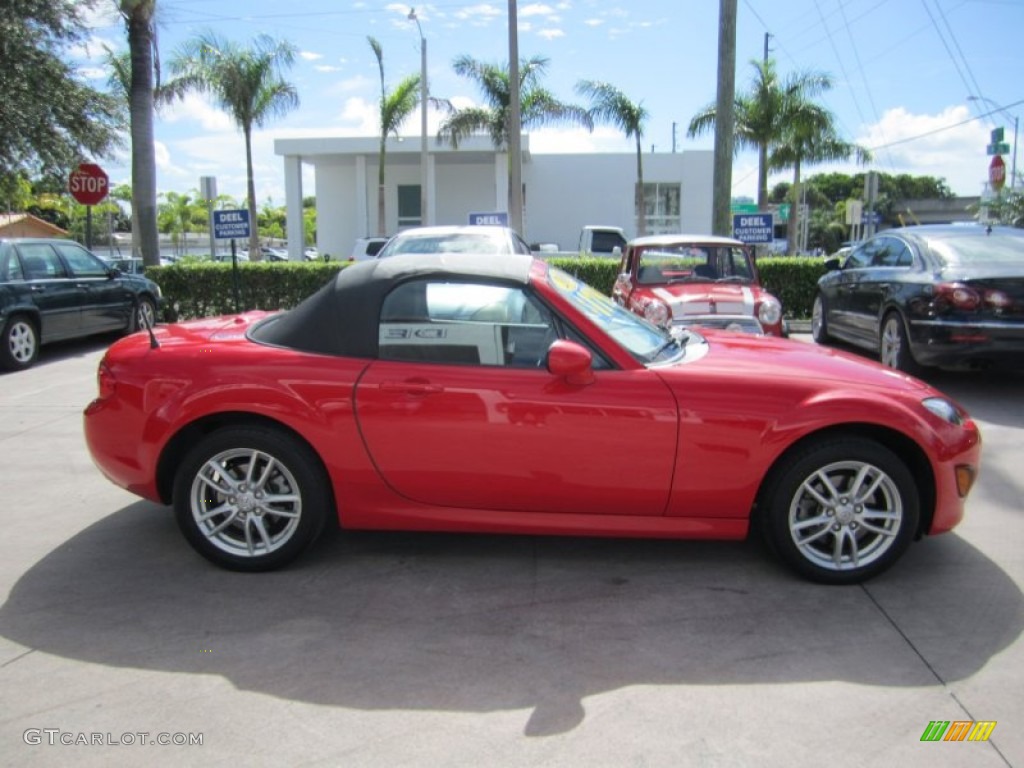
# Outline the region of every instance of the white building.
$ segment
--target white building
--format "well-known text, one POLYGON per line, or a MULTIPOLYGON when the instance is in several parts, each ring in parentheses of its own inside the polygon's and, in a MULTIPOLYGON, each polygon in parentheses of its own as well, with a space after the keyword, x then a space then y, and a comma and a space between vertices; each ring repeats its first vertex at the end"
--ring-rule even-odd
MULTIPOLYGON (((631 238, 637 229, 633 214, 636 167, 635 153, 539 154, 529 152, 529 136, 523 135, 524 237, 530 243, 556 243, 561 250, 575 251, 580 228, 588 224, 621 226, 631 238)), ((431 139, 428 146, 427 179, 427 221, 421 221, 421 143, 419 137, 389 138, 385 155, 385 234, 421 224, 468 224, 470 213, 507 211, 508 154, 496 151, 488 137, 470 137, 456 150, 431 139)), ((288 232, 302 231, 302 196, 315 193, 317 209, 317 246, 320 252, 340 259, 348 256, 356 238, 377 234, 378 138, 276 139, 274 153, 284 157, 288 232), (302 189, 303 164, 313 167, 315 191, 302 189)), ((643 156, 648 235, 661 232, 711 233, 713 152, 704 150, 675 153, 650 153, 643 156)), ((303 244, 300 238, 288 239, 291 259, 302 259, 303 244)))

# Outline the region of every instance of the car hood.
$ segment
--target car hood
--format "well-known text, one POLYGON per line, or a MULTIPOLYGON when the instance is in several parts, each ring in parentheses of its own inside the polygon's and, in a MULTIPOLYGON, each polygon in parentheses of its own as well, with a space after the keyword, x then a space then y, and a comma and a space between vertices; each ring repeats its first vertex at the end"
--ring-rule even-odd
POLYGON ((708 352, 691 366, 684 362, 659 368, 670 378, 691 378, 691 369, 697 369, 709 376, 720 377, 723 382, 731 378, 741 381, 748 390, 756 391, 760 384, 774 386, 787 382, 802 389, 811 389, 824 386, 840 389, 878 389, 890 394, 901 391, 918 395, 933 390, 930 386, 915 378, 851 353, 798 340, 702 329, 701 333, 707 340, 708 352))
POLYGON ((656 286, 645 288, 642 292, 660 300, 669 306, 674 317, 715 314, 730 315, 752 315, 761 290, 757 285, 730 283, 678 283, 670 285, 656 286))

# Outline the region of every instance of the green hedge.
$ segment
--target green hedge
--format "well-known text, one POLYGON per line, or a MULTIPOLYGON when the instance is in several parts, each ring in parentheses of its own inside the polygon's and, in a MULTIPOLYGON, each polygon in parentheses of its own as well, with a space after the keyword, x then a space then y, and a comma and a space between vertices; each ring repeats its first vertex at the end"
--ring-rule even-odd
MULTIPOLYGON (((349 262, 272 262, 242 263, 238 265, 238 303, 236 307, 234 278, 231 264, 196 262, 194 263, 147 268, 144 273, 160 285, 164 298, 164 319, 170 321, 227 314, 254 309, 278 310, 293 307, 333 278, 349 262)), ((763 285, 781 300, 786 318, 810 318, 816 282, 824 272, 824 258, 790 257, 768 257, 757 260, 763 285)), ((611 295, 618 272, 618 262, 610 258, 549 258, 549 263, 571 274, 607 295, 611 295)))

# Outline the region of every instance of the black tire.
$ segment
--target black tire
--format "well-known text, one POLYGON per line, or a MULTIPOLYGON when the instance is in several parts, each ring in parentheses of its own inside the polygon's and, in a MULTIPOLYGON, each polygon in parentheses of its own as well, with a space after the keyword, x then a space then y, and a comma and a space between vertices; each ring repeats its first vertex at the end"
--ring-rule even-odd
POLYGON ((2 345, 0 345, 0 368, 11 371, 23 370, 32 366, 38 358, 40 345, 38 328, 28 315, 11 315, 4 324, 2 334, 2 345))
POLYGON ((131 318, 129 323, 128 332, 131 333, 153 327, 156 321, 156 305, 154 301, 146 296, 140 296, 133 308, 131 318))
POLYGON ((855 437, 835 437, 811 442, 783 459, 764 492, 760 524, 771 550, 794 571, 815 582, 840 585, 858 583, 873 577, 892 566, 904 552, 918 530, 919 494, 910 470, 896 454, 873 440, 855 437))
POLYGON ((260 426, 223 428, 203 438, 179 466, 175 479, 173 497, 176 520, 186 539, 197 552, 212 562, 227 569, 252 572, 272 570, 288 564, 309 547, 320 534, 332 508, 329 482, 318 457, 305 443, 282 431, 260 426), (270 501, 270 495, 289 498, 270 501))
POLYGON ((820 292, 815 297, 812 308, 811 329, 811 334, 814 341, 819 344, 828 344, 830 338, 828 332, 827 315, 825 301, 820 292))

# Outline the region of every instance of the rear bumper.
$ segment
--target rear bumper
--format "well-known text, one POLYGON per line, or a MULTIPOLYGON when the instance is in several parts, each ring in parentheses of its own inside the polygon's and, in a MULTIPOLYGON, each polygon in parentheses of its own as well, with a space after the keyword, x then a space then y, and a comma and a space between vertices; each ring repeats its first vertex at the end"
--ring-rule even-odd
POLYGON ((991 367, 1024 368, 1024 322, 1014 321, 993 321, 966 322, 929 319, 930 320, 910 320, 910 342, 914 360, 923 365, 942 367, 991 367))

